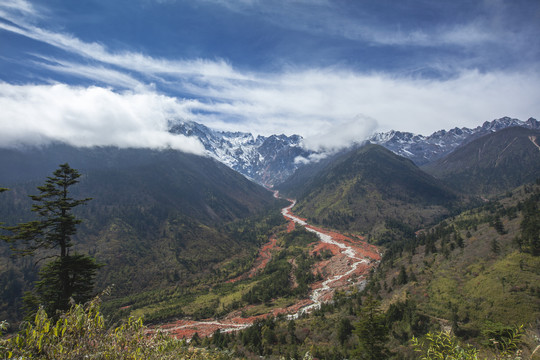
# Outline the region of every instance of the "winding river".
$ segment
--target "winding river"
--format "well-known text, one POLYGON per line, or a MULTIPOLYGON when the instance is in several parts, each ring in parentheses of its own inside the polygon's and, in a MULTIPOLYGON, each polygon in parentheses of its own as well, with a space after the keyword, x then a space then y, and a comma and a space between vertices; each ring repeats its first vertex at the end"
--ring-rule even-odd
MULTIPOLYGON (((189 339, 196 333, 202 337, 211 335, 218 329, 222 332, 238 331, 251 326, 256 320, 270 316, 285 315, 289 320, 296 319, 303 314, 320 308, 322 303, 332 300, 333 295, 337 289, 348 289, 352 284, 361 287, 365 285, 366 277, 370 269, 377 265, 380 260, 380 253, 376 247, 368 244, 362 239, 353 239, 342 234, 309 225, 306 220, 293 214, 292 209, 297 202, 289 199, 290 205, 282 209, 281 214, 290 222, 289 231, 293 229, 296 224, 304 226, 306 230, 315 233, 321 241, 312 252, 324 249, 332 253, 331 257, 316 264, 318 272, 323 274, 324 280, 313 284, 309 299, 304 299, 293 305, 282 309, 276 309, 270 313, 249 317, 242 317, 237 310, 221 320, 209 319, 204 321, 182 320, 161 326, 162 330, 180 338, 184 337, 189 339)), ((279 198, 279 193, 275 190, 274 196, 279 198)))

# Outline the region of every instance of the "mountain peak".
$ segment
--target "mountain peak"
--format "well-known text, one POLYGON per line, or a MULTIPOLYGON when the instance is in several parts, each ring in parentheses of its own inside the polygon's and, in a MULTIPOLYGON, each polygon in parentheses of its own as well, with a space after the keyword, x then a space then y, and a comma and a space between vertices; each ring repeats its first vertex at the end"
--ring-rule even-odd
MULTIPOLYGON (((298 157, 309 158, 314 152, 304 148, 303 139, 300 135, 294 135, 276 134, 268 136, 256 135, 240 131, 233 132, 213 130, 204 125, 191 121, 179 121, 170 125, 170 132, 198 138, 205 147, 207 154, 235 170, 259 183, 269 186, 277 185, 293 174, 300 165, 294 160, 298 157)), ((517 126, 532 129, 540 129, 540 124, 534 117, 524 121, 506 116, 501 118, 488 121, 473 129, 456 127, 449 130, 441 129, 428 136, 402 131, 393 130, 383 133, 374 134, 367 141, 381 145, 396 154, 412 160, 416 165, 424 165, 437 160, 466 144, 485 135, 493 133, 509 127, 517 126)))
POLYGON ((267 137, 260 135, 256 137, 250 133, 212 130, 204 125, 191 121, 180 121, 170 126, 170 132, 198 138, 204 146, 208 155, 225 164, 235 170, 259 183, 269 186, 283 180, 292 174, 298 166, 293 160, 298 156, 308 156, 311 152, 303 149, 301 136, 297 135, 288 136, 283 134, 273 135, 267 137))
POLYGON ((380 133, 372 136, 369 141, 383 146, 397 154, 410 159, 418 165, 423 165, 438 160, 451 152, 460 146, 464 145, 475 139, 491 133, 499 131, 506 128, 518 126, 533 129, 540 129, 540 123, 536 120, 530 117, 526 122, 505 116, 501 118, 486 122, 474 129, 470 129, 465 127, 448 130, 439 130, 428 136, 416 135, 414 136, 410 133, 404 133, 397 131, 390 131, 386 133, 380 133))

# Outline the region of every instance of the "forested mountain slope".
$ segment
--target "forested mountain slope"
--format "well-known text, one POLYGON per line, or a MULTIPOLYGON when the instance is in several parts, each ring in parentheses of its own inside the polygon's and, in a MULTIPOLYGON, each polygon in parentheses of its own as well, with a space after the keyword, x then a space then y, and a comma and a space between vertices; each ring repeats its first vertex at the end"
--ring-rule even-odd
MULTIPOLYGON (((540 309, 540 259, 536 251, 540 251, 539 234, 540 184, 528 184, 480 206, 448 218, 418 233, 404 232, 391 243, 386 244, 383 258, 377 270, 373 272, 366 288, 362 292, 353 287, 336 295, 333 301, 312 314, 293 321, 278 318, 259 323, 224 342, 229 349, 242 349, 242 345, 256 354, 269 358, 292 357, 309 352, 314 358, 327 359, 361 358, 361 354, 377 354, 376 359, 419 359, 421 354, 414 351, 411 340, 414 336, 425 344, 427 332, 434 338, 442 331, 463 349, 473 346, 478 352, 477 357, 460 357, 484 359, 518 358, 518 350, 522 359, 538 359, 530 355, 540 345, 538 341, 540 309), (504 348, 517 330, 521 334, 512 340, 516 347, 504 348)), ((449 359, 452 345, 440 341, 438 351, 444 350, 449 359)))
POLYGON ((445 157, 421 168, 438 178, 442 179, 455 188, 466 192, 487 195, 494 194, 534 181, 540 177, 540 131, 519 127, 510 127, 477 139, 457 149, 445 157))
MULTIPOLYGON (((9 171, 0 174, 0 183, 11 190, 3 193, 0 205, 0 217, 7 225, 30 220, 30 209, 32 201, 26 195, 37 193, 36 186, 41 186, 54 162, 67 162, 83 174, 80 183, 73 187, 71 195, 76 198, 92 197, 88 204, 77 209, 77 215, 85 221, 78 228, 74 250, 93 255, 103 266, 97 276, 98 289, 114 284, 113 296, 125 295, 158 288, 188 283, 197 278, 208 276, 222 266, 222 262, 237 259, 247 262, 258 245, 257 238, 238 236, 229 224, 266 212, 277 204, 270 192, 213 159, 169 150, 160 151, 108 148, 78 149, 61 146, 48 149, 32 150, 0 157, 0 167, 9 171)), ((10 251, 2 244, 2 281, 10 283, 10 296, 18 298, 34 279, 36 271, 35 261, 9 261, 10 251)))
POLYGON ((291 197, 297 197, 298 201, 295 211, 300 215, 311 219, 317 223, 341 229, 369 232, 374 226, 383 224, 387 221, 396 221, 416 227, 428 222, 439 216, 448 213, 448 209, 458 201, 458 195, 446 187, 443 183, 420 170, 412 161, 401 157, 378 145, 370 144, 340 155, 325 163, 313 165, 314 171, 307 176, 301 181, 293 178, 278 187, 291 197))
POLYGON ((377 272, 368 286, 367 293, 380 298, 387 313, 391 336, 388 347, 398 349, 398 353, 409 352, 409 358, 414 358, 408 340, 414 335, 419 337, 430 328, 434 330, 450 330, 462 341, 467 341, 484 350, 486 358, 494 358, 503 341, 507 341, 512 331, 523 325, 523 334, 519 342, 526 359, 539 343, 533 337, 539 332, 538 323, 540 316, 540 257, 540 187, 538 183, 520 187, 492 200, 484 205, 445 220, 417 235, 411 234, 389 245, 377 272))

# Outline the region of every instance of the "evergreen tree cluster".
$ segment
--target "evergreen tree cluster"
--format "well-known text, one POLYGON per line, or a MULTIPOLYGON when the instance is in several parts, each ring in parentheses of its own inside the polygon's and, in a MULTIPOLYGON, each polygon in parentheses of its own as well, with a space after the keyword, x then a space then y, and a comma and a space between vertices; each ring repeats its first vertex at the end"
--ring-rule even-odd
POLYGON ((518 245, 522 251, 532 254, 534 256, 540 256, 540 205, 539 207, 540 199, 540 193, 536 193, 529 197, 524 203, 520 203, 518 206, 521 210, 523 214, 523 219, 520 226, 520 234, 517 238, 518 245))

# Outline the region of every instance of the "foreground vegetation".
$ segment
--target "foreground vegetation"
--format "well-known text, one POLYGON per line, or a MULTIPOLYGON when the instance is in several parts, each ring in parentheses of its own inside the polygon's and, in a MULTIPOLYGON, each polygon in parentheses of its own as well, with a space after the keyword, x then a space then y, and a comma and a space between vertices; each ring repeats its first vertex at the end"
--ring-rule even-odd
MULTIPOLYGON (((80 359, 84 358, 101 359, 229 359, 238 358, 238 351, 227 351, 223 349, 236 339, 253 348, 258 341, 260 347, 265 347, 270 343, 288 340, 298 342, 295 321, 288 322, 286 332, 276 336, 276 319, 269 319, 257 323, 239 336, 222 334, 218 330, 211 339, 206 339, 201 343, 200 339, 192 339, 190 346, 185 340, 175 339, 157 330, 151 332, 144 326, 141 318, 136 319, 131 317, 114 327, 108 328, 104 318, 100 311, 100 298, 98 297, 85 305, 73 305, 71 309, 62 313, 56 321, 47 315, 43 307, 38 311, 33 322, 25 323, 20 333, 14 336, 0 338, 0 357, 4 359, 80 359), (262 337, 257 337, 258 329, 262 329, 262 337)), ((380 359, 387 357, 386 346, 382 340, 386 333, 384 318, 374 305, 374 301, 364 307, 366 321, 357 323, 355 330, 345 321, 341 321, 337 333, 342 346, 353 331, 363 340, 353 352, 355 358, 380 359)), ((426 333, 422 342, 413 336, 411 343, 416 353, 423 359, 454 359, 473 360, 480 359, 478 350, 470 345, 462 346, 455 337, 444 332, 426 333)), ((521 359, 522 350, 518 349, 524 332, 518 327, 498 343, 495 355, 497 359, 521 359)), ((287 354, 287 358, 313 359, 312 352, 324 358, 340 358, 340 352, 321 352, 320 348, 312 346, 303 356, 299 356, 296 349, 287 354)), ((0 326, 0 331, 4 331, 7 325, 4 321, 0 326)))
MULTIPOLYGON (((1 338, 0 343, 0 359, 82 359, 86 358, 97 359, 224 359, 231 358, 227 353, 191 347, 184 341, 174 339, 160 332, 149 335, 147 329, 143 324, 142 319, 129 318, 116 327, 108 328, 100 311, 100 299, 96 298, 86 305, 75 305, 68 311, 60 315, 59 319, 55 321, 41 308, 37 313, 33 322, 25 323, 22 332, 10 338, 1 338)), ((2 328, 7 324, 3 323, 2 328)))

